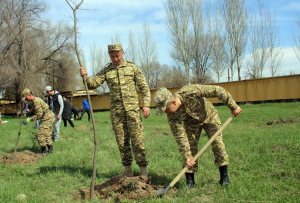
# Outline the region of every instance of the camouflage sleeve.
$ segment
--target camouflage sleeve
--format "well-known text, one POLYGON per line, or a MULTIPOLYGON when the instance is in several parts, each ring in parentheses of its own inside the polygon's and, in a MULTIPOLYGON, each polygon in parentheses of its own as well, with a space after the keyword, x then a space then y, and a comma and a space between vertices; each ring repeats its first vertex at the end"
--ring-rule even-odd
POLYGON ((43 114, 42 106, 40 101, 37 100, 34 104, 35 106, 35 115, 32 116, 32 120, 37 120, 41 118, 42 118, 43 114))
POLYGON ((151 101, 150 93, 150 89, 146 81, 145 77, 142 72, 138 66, 136 66, 135 77, 135 81, 137 84, 141 92, 142 96, 143 103, 143 107, 150 107, 150 99, 151 101))
POLYGON ((238 106, 234 100, 233 99, 230 93, 228 92, 223 88, 219 86, 209 85, 199 85, 198 91, 197 93, 200 97, 213 98, 217 98, 220 100, 229 107, 230 110, 234 111, 238 106))
POLYGON ((171 129, 173 135, 179 147, 179 151, 180 153, 185 159, 192 158, 192 154, 190 149, 190 145, 185 131, 180 119, 178 119, 176 114, 168 114, 168 122, 171 129))
POLYGON ((103 84, 105 80, 105 74, 104 70, 101 70, 97 75, 91 78, 92 77, 87 77, 87 85, 89 89, 95 89, 103 84))

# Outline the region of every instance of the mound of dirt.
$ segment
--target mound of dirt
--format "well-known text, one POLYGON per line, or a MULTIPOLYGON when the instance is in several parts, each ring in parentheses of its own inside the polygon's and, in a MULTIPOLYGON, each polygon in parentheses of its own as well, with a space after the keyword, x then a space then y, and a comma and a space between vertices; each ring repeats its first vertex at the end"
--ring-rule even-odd
POLYGON ((42 158, 43 158, 44 155, 42 154, 36 154, 30 151, 26 150, 22 152, 17 152, 12 154, 8 154, 0 158, 0 163, 3 164, 26 164, 35 162, 42 158))
POLYGON ((268 120, 267 125, 279 124, 286 123, 292 123, 297 122, 293 119, 286 120, 282 119, 279 119, 279 121, 269 121, 268 120))
POLYGON ((92 130, 94 129, 90 128, 86 125, 82 125, 73 129, 76 131, 81 130, 92 130))
MULTIPOLYGON (((145 200, 145 199, 158 196, 158 194, 154 191, 165 188, 163 186, 159 186, 151 185, 151 178, 146 176, 130 177, 124 177, 116 176, 107 181, 97 185, 95 185, 94 190, 94 196, 102 199, 117 198, 115 199, 117 202, 121 202, 125 199, 128 199, 129 201, 136 200, 145 200)), ((83 198, 87 201, 90 197, 90 187, 85 189, 80 189, 83 198)), ((172 189, 168 192, 174 193, 176 190, 172 189)))

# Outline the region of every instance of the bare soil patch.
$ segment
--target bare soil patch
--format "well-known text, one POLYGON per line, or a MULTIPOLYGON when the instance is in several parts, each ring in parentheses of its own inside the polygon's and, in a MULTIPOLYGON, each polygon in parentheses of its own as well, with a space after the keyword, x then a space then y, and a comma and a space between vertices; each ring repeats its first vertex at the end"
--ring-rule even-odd
POLYGON ((155 134, 159 134, 168 135, 172 135, 172 133, 165 132, 157 131, 152 133, 155 134))
MULTIPOLYGON (((123 177, 117 176, 113 177, 109 180, 97 185, 95 185, 94 190, 94 196, 103 199, 108 199, 113 200, 117 202, 121 202, 125 199, 130 201, 137 200, 144 200, 148 198, 156 197, 160 196, 154 191, 165 188, 162 186, 156 186, 151 184, 151 178, 146 176, 128 177, 123 177)), ((85 189, 80 189, 81 194, 84 200, 88 200, 90 197, 90 187, 85 189)), ((168 193, 173 193, 178 190, 172 189, 168 193)))
MULTIPOLYGON (((106 121, 102 121, 104 122, 99 121, 95 121, 95 123, 103 123, 108 124, 110 122, 106 121)), ((92 121, 88 121, 91 122, 92 124, 92 121)))
POLYGON ((43 158, 44 155, 42 154, 36 154, 28 150, 26 150, 22 152, 17 152, 12 154, 8 154, 0 158, 0 163, 3 164, 27 164, 32 163, 38 161, 38 160, 43 158))
POLYGON ((287 123, 293 123, 297 121, 294 119, 289 119, 287 120, 283 119, 279 119, 279 121, 268 121, 267 124, 268 125, 280 124, 287 123))
POLYGON ((76 131, 81 130, 92 130, 94 129, 90 128, 86 125, 82 125, 73 129, 76 131))

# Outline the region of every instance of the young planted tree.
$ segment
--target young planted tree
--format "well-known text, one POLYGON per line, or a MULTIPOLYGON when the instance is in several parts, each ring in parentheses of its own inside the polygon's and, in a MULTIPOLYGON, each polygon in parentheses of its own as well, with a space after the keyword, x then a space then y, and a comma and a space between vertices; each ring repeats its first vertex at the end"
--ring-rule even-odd
MULTIPOLYGON (((95 121, 93 113, 92 104, 89 94, 87 85, 86 78, 83 79, 83 80, 86 91, 88 101, 90 105, 90 110, 92 119, 94 134, 94 139, 93 141, 95 145, 94 154, 93 169, 91 185, 90 192, 90 199, 94 199, 94 190, 96 174, 97 159, 98 145, 97 137, 96 132, 96 128, 95 121)), ((81 0, 79 3, 71 1, 65 0, 73 11, 74 28, 75 38, 75 49, 78 60, 80 67, 82 67, 82 64, 78 49, 77 38, 77 21, 76 12, 79 8, 83 2, 85 0, 81 0), (72 2, 73 6, 71 4, 72 2)))

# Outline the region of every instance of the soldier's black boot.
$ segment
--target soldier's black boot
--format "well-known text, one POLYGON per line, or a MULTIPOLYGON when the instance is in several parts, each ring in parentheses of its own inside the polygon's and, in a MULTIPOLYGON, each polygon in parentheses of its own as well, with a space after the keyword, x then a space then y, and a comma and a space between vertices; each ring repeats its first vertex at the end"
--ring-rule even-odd
POLYGON ((185 173, 186 177, 186 183, 189 189, 190 188, 194 188, 195 187, 194 174, 195 173, 185 173))
POLYGON ((230 186, 231 185, 228 174, 227 170, 227 166, 221 166, 220 168, 219 166, 220 176, 220 185, 230 186))
POLYGON ((48 149, 48 153, 53 153, 53 145, 47 145, 48 149))
POLYGON ((46 146, 42 147, 41 148, 41 154, 47 155, 45 154, 47 154, 46 147, 46 146))

